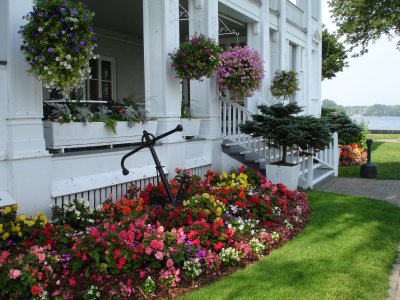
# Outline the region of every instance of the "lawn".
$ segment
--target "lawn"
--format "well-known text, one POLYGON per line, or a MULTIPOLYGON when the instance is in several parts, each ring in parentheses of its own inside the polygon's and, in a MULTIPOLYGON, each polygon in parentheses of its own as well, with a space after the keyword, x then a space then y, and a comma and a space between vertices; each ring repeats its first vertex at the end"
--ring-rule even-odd
POLYGON ((294 240, 252 266, 231 275, 209 286, 181 298, 184 299, 386 299, 388 295, 389 282, 392 266, 397 256, 397 246, 400 239, 400 208, 383 202, 352 196, 347 196, 313 191, 309 193, 311 204, 314 210, 310 225, 294 240))
MULTIPOLYGON (((372 147, 371 161, 377 165, 377 173, 378 171, 377 179, 388 180, 390 179, 395 180, 400 180, 400 143, 380 142, 373 142, 372 147)), ((351 166, 347 167, 339 167, 339 176, 344 177, 359 177, 360 166, 351 166)))

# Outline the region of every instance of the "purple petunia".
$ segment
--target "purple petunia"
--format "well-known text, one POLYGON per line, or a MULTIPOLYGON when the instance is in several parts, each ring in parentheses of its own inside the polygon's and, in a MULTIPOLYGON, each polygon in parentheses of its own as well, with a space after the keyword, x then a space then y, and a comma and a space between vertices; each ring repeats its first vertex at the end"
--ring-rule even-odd
POLYGON ((50 46, 47 50, 48 53, 53 53, 54 49, 51 47, 50 46))

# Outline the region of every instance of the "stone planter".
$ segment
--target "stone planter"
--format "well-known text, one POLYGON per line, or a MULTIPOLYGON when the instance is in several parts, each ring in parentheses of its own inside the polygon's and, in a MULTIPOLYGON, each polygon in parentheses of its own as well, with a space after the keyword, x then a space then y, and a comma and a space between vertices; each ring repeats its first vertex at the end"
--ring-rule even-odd
POLYGON ((268 164, 266 167, 266 179, 275 184, 283 183, 289 190, 297 190, 298 184, 300 173, 300 168, 301 168, 300 164, 291 166, 272 164, 268 164))
POLYGON ((193 118, 190 119, 186 118, 181 118, 181 124, 183 128, 182 135, 182 137, 187 138, 191 138, 196 137, 199 135, 201 119, 197 119, 193 118))
POLYGON ((114 134, 112 130, 104 127, 104 122, 88 122, 86 126, 80 122, 64 123, 64 124, 48 121, 44 121, 44 134, 46 146, 47 149, 58 149, 62 152, 67 148, 73 148, 99 146, 109 145, 111 147, 116 144, 123 144, 136 142, 140 141, 144 130, 146 130, 150 133, 155 134, 157 129, 157 121, 150 121, 146 123, 137 123, 132 127, 128 127, 126 121, 118 121, 116 128, 116 134, 114 134))

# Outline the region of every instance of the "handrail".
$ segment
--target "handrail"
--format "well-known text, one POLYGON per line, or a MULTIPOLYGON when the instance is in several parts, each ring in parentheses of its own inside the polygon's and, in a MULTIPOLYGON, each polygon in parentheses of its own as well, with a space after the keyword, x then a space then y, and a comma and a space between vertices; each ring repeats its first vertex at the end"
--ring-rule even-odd
MULTIPOLYGON (((282 153, 281 149, 269 148, 265 143, 263 137, 256 137, 240 132, 238 125, 248 120, 252 119, 253 112, 250 111, 225 97, 220 97, 221 111, 220 125, 223 136, 244 147, 254 153, 258 154, 264 158, 269 162, 279 161, 282 153)), ((300 150, 290 150, 289 161, 293 163, 301 163, 301 169, 304 179, 307 183, 307 187, 312 188, 315 182, 318 182, 313 177, 314 159, 318 161, 321 165, 333 170, 336 177, 338 174, 338 161, 339 157, 338 138, 337 132, 332 135, 332 141, 327 149, 314 153, 312 149, 308 149, 307 153, 314 154, 307 157, 302 154, 304 149, 300 150)))

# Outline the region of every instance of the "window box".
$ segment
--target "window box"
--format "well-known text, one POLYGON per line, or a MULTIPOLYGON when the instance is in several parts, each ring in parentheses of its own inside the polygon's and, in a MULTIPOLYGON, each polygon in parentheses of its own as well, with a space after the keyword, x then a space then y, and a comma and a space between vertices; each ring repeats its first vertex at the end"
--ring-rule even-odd
POLYGON ((200 129, 200 125, 201 119, 197 119, 193 118, 190 119, 186 118, 181 118, 181 124, 183 128, 182 135, 182 137, 189 138, 196 137, 199 135, 200 129))
POLYGON ((157 129, 157 121, 149 121, 145 123, 138 123, 131 127, 128 126, 126 121, 118 121, 116 129, 116 134, 114 134, 112 130, 104 127, 104 122, 92 122, 85 125, 81 122, 63 123, 64 124, 48 121, 44 121, 44 134, 47 149, 57 149, 63 151, 68 148, 73 148, 99 146, 121 144, 126 144, 140 141, 144 130, 146 130, 150 133, 155 134, 157 129))

